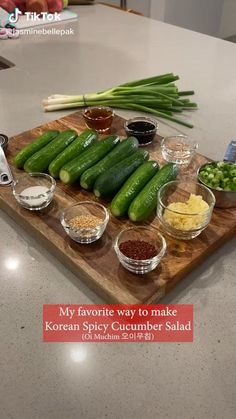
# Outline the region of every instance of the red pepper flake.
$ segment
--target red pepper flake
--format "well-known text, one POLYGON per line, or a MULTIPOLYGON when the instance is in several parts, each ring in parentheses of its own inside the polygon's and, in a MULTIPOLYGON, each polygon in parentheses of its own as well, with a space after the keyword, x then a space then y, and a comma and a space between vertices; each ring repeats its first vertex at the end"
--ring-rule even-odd
POLYGON ((148 242, 140 240, 129 240, 124 242, 123 242, 119 245, 119 249, 125 256, 135 260, 144 260, 152 258, 156 256, 158 252, 154 245, 148 242))

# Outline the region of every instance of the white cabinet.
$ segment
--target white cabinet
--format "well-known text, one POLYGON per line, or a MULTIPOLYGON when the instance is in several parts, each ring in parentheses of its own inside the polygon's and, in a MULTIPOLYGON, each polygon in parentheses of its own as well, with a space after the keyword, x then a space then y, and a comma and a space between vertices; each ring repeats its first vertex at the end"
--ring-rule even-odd
POLYGON ((231 16, 232 26, 236 26, 233 22, 236 22, 236 0, 151 0, 150 11, 150 15, 153 19, 157 19, 174 25, 182 27, 199 32, 218 37, 219 36, 226 32, 227 24, 226 16, 231 16), (224 6, 227 2, 228 7, 224 6), (222 24, 222 19, 224 20, 222 24))
MULTIPOLYGON (((151 0, 126 0, 127 6, 127 8, 129 8, 141 13, 145 15, 145 16, 149 16, 150 14, 150 6, 151 0)), ((119 6, 120 6, 120 0, 101 0, 105 3, 112 4, 119 6)))
MULTIPOLYGON (((135 10, 143 14, 152 18, 192 30, 214 36, 225 38, 228 36, 236 34, 236 0, 126 0, 127 7, 135 10)), ((120 0, 103 0, 104 2, 120 6, 120 0)))
POLYGON ((234 0, 224 0, 224 2, 222 16, 220 28, 220 35, 222 38, 226 38, 236 34, 236 1, 234 0))
POLYGON ((127 0, 127 7, 137 11, 143 14, 145 15, 143 16, 150 16, 150 5, 151 1, 149 0, 127 0))

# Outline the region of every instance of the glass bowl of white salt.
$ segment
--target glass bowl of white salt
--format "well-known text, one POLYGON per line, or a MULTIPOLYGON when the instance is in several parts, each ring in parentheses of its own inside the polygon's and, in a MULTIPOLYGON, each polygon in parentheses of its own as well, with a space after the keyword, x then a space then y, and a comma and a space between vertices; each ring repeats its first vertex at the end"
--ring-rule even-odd
POLYGON ((47 207, 51 202, 53 198, 56 186, 56 182, 50 175, 42 173, 37 173, 36 172, 22 175, 17 179, 13 183, 13 194, 15 198, 21 206, 29 210, 40 210, 47 207))

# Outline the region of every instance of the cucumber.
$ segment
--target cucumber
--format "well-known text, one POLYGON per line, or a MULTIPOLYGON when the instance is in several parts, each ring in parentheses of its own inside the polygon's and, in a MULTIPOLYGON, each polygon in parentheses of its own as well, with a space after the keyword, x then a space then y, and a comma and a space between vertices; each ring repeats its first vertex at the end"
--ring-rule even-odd
POLYGON ((135 222, 138 221, 142 221, 148 218, 151 214, 155 208, 157 204, 157 193, 161 186, 168 182, 176 179, 177 173, 177 167, 174 163, 170 163, 163 166, 158 172, 146 185, 132 202, 129 208, 128 214, 130 219, 135 222))
POLYGON ((147 161, 137 168, 133 174, 129 177, 117 194, 113 199, 111 203, 111 211, 114 216, 118 217, 123 216, 127 212, 130 205, 134 199, 147 183, 156 173, 159 169, 158 163, 154 161, 147 161))
POLYGON ((67 147, 58 155, 56 157, 50 164, 48 170, 51 176, 58 179, 60 170, 65 164, 73 159, 79 155, 87 148, 94 143, 98 136, 96 131, 87 129, 81 134, 67 147))
POLYGON ((72 130, 67 130, 62 132, 56 137, 54 141, 48 144, 40 150, 34 154, 25 162, 24 167, 25 171, 30 172, 43 172, 47 170, 49 165, 53 159, 71 143, 77 136, 76 131, 72 130))
POLYGON ((91 167, 82 174, 80 181, 80 185, 85 189, 91 190, 96 180, 100 174, 104 172, 115 164, 119 162, 126 157, 132 154, 137 150, 139 145, 138 140, 134 137, 130 137, 119 144, 107 155, 95 165, 91 167))
POLYGON ((97 163, 100 160, 120 142, 119 137, 115 135, 104 138, 92 145, 89 149, 84 151, 82 154, 66 164, 60 171, 59 176, 63 183, 67 184, 71 184, 78 180, 85 170, 97 163))
POLYGON ((17 168, 23 168, 26 161, 31 156, 45 146, 57 136, 58 136, 59 132, 60 131, 54 130, 48 130, 38 137, 31 143, 22 149, 14 158, 14 163, 17 168))
POLYGON ((145 150, 137 150, 136 152, 115 165, 111 168, 107 170, 99 176, 95 183, 94 188, 94 192, 95 196, 100 197, 109 197, 115 195, 117 192, 128 178, 143 162, 149 158, 149 153, 145 150))

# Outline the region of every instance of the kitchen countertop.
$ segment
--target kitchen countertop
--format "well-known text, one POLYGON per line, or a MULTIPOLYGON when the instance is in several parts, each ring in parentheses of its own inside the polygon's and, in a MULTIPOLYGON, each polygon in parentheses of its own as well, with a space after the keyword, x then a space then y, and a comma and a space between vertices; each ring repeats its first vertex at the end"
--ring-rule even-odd
MULTIPOLYGON (((223 247, 191 274, 164 299, 163 303, 185 303, 194 305, 195 330, 193 343, 131 344, 104 343, 96 344, 64 343, 42 344, 42 305, 52 303, 103 303, 100 299, 10 218, 1 211, 0 230, 1 286, 0 397, 0 419, 171 419, 235 419, 236 404, 235 393, 236 384, 235 363, 236 331, 235 327, 236 301, 235 287, 236 253, 235 239, 223 247)), ((78 93, 98 90, 130 80, 172 71, 181 76, 179 85, 185 89, 195 89, 199 110, 189 115, 195 126, 193 130, 160 122, 160 134, 166 135, 178 131, 188 133, 199 142, 199 152, 220 160, 229 141, 235 137, 236 61, 236 45, 149 19, 97 5, 73 8, 79 12, 79 22, 69 22, 61 26, 74 29, 76 34, 62 37, 54 36, 22 36, 18 40, 0 41, 0 55, 16 64, 15 68, 0 71, 0 131, 10 136, 64 115, 69 112, 42 113, 40 101, 53 93, 78 93)), ((134 113, 121 111, 121 115, 126 117, 134 113)))

